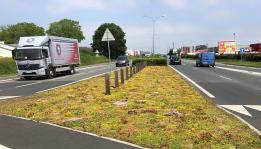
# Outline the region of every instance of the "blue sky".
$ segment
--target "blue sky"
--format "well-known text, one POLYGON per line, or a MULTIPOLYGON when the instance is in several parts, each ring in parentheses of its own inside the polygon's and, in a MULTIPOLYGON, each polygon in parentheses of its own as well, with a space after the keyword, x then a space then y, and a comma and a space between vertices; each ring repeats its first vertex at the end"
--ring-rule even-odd
POLYGON ((121 26, 126 34, 127 44, 128 49, 137 49, 150 51, 152 46, 152 21, 143 16, 157 17, 165 14, 166 17, 159 19, 156 24, 156 52, 163 53, 175 42, 176 47, 208 43, 211 46, 216 46, 219 40, 233 40, 233 33, 236 33, 236 39, 239 44, 247 44, 261 42, 261 21, 260 17, 261 11, 260 7, 261 5, 261 0, 44 0, 1 0, 0 16, 1 20, 0 25, 12 24, 25 21, 35 23, 47 29, 50 23, 65 18, 73 19, 79 21, 84 33, 86 40, 82 41, 81 45, 88 46, 92 41, 92 36, 94 32, 101 23, 113 22, 121 26))

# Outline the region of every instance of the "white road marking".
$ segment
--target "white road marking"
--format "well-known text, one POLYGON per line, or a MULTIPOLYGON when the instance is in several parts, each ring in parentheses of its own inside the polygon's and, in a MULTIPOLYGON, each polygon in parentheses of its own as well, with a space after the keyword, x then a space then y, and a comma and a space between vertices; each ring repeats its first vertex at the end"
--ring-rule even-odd
POLYGON ((0 149, 11 149, 7 147, 0 144, 0 149))
POLYGON ((222 67, 216 66, 216 68, 227 70, 234 71, 234 72, 238 72, 248 74, 259 76, 261 76, 261 73, 257 72, 250 71, 237 69, 229 68, 222 67))
POLYGON ((0 100, 7 99, 21 97, 19 96, 0 96, 0 100))
POLYGON ((252 115, 245 109, 243 105, 220 105, 220 106, 225 108, 236 112, 239 113, 246 115, 250 117, 252 117, 252 115))
POLYGON ((186 79, 194 85, 200 90, 204 93, 209 97, 212 98, 217 98, 215 96, 210 93, 202 87, 188 77, 176 69, 170 66, 169 67, 171 68, 181 75, 183 77, 186 79))
POLYGON ((261 69, 261 68, 255 67, 250 67, 237 65, 232 65, 220 63, 218 63, 216 64, 227 66, 236 67, 245 68, 254 69, 258 70, 261 69))
MULTIPOLYGON (((79 80, 69 83, 59 86, 55 87, 40 91, 39 91, 35 93, 40 93, 55 89, 62 87, 63 87, 73 84, 77 83, 81 81, 88 80, 92 78, 93 78, 104 75, 105 74, 110 72, 106 72, 101 74, 100 74, 90 77, 79 80)), ((115 70, 110 71, 112 72, 115 70)))
POLYGON ((15 88, 19 88, 33 85, 42 83, 42 81, 38 82, 22 85, 20 86, 16 86, 15 88))
POLYGON ((232 79, 221 75, 219 77, 224 79, 232 81, 232 79))
POLYGON ((259 111, 261 111, 261 105, 243 105, 245 106, 252 109, 259 111))
POLYGON ((78 70, 83 70, 93 68, 99 67, 103 67, 107 65, 99 65, 97 66, 92 66, 81 68, 75 69, 78 70))
MULTIPOLYGON (((142 147, 135 144, 134 144, 127 142, 119 140, 112 138, 102 136, 92 133, 82 131, 78 130, 75 130, 71 128, 66 127, 51 123, 47 122, 38 121, 34 121, 38 123, 47 125, 59 128, 68 130, 74 132, 83 134, 96 137, 99 138, 107 140, 114 142, 115 142, 126 145, 131 146, 137 148, 144 149, 148 149, 143 147, 142 147)), ((20 119, 28 121, 32 121, 31 119, 20 117, 4 114, 0 114, 3 115, 14 118, 19 119, 20 119)))
POLYGON ((0 83, 4 83, 13 81, 13 79, 9 79, 5 80, 0 80, 0 83))
POLYGON ((242 118, 231 112, 227 110, 219 105, 216 105, 218 108, 226 112, 227 113, 232 115, 238 119, 245 124, 259 135, 261 135, 261 132, 257 129, 242 118))

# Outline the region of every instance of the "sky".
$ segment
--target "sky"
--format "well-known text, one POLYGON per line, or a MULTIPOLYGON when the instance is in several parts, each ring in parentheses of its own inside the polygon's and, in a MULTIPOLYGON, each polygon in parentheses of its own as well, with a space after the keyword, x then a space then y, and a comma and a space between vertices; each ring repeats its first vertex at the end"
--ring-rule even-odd
POLYGON ((189 46, 201 44, 207 44, 210 46, 217 46, 218 41, 223 40, 233 40, 235 32, 237 44, 248 45, 252 43, 261 42, 261 20, 260 16, 261 12, 261 0, 43 0, 0 0, 1 7, 0 12, 0 25, 4 25, 13 24, 21 22, 32 22, 47 29, 50 23, 58 21, 65 18, 79 21, 85 36, 85 40, 81 42, 81 46, 90 46, 94 32, 102 23, 115 23, 121 27, 126 34, 127 48, 131 50, 136 49, 136 50, 151 51, 152 47, 152 34, 153 24, 151 18, 157 18, 155 29, 155 49, 156 53, 166 53, 169 48, 173 47, 173 42, 176 49, 182 46, 189 46), (161 19, 160 16, 166 16, 161 19))

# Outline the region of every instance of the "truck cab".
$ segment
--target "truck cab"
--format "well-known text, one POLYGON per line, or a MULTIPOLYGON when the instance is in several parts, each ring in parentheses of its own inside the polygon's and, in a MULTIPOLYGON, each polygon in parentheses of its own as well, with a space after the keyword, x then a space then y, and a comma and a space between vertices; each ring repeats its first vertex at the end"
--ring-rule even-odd
MULTIPOLYGON (((46 73, 50 73, 50 69, 49 72, 46 72, 51 64, 50 54, 49 49, 48 47, 21 47, 15 49, 15 53, 14 57, 16 61, 17 71, 17 75, 23 77, 27 79, 29 79, 35 76, 43 76, 48 74, 46 73)), ((51 77, 54 76, 54 75, 51 69, 51 77)))
POLYGON ((215 53, 213 52, 201 52, 203 53, 199 53, 197 56, 196 63, 196 67, 203 66, 210 66, 214 67, 215 65, 215 53))

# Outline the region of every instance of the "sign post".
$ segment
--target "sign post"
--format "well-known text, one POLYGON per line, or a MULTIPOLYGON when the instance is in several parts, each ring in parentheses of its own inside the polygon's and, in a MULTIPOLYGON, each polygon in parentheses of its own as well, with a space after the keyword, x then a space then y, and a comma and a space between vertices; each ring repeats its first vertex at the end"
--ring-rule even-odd
POLYGON ((110 41, 115 41, 115 38, 114 37, 108 28, 106 28, 105 32, 102 38, 102 41, 107 41, 108 49, 109 58, 110 72, 112 71, 111 68, 111 56, 110 45, 110 41))

